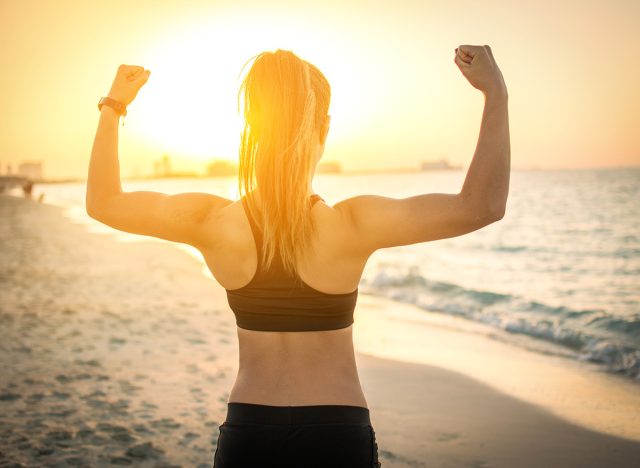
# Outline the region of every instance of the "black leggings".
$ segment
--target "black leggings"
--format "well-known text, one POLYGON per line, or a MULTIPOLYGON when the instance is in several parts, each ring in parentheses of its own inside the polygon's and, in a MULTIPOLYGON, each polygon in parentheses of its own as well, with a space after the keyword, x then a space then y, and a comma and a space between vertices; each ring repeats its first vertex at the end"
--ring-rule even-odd
POLYGON ((378 460, 377 445, 374 431, 370 420, 368 408, 358 406, 338 405, 291 406, 272 406, 235 402, 228 402, 226 420, 219 427, 220 432, 214 458, 214 468, 257 467, 325 467, 376 468, 381 466, 378 460))

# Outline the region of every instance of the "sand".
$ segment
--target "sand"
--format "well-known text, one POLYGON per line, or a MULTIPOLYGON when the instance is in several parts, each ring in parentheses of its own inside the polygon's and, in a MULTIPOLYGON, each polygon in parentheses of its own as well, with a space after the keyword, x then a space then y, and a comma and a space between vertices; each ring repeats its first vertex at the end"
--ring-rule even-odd
POLYGON ((354 330, 354 342, 357 350, 363 353, 394 360, 438 367, 463 374, 511 397, 536 405, 567 421, 599 432, 640 442, 640 383, 625 376, 606 371, 606 366, 576 359, 572 350, 524 335, 511 333, 488 325, 453 316, 427 311, 412 305, 364 294, 359 301, 355 319, 359 325, 354 330))
POLYGON ((588 430, 565 421, 536 406, 510 397, 476 380, 442 368, 387 360, 359 354, 358 361, 362 383, 370 406, 383 466, 466 467, 640 467, 640 443, 588 430))
MULTIPOLYGON (((234 318, 228 307, 223 288, 201 274, 201 265, 192 257, 163 241, 117 242, 114 235, 93 234, 64 217, 60 208, 0 195, 0 370, 0 466, 85 466, 198 467, 211 466, 228 396, 237 370, 237 342, 234 318)), ((639 466, 640 443, 590 430, 569 422, 540 407, 509 396, 479 381, 442 367, 384 359, 359 351, 356 355, 375 430, 383 466, 477 467, 548 466, 639 466)), ((366 308, 379 302, 369 297, 355 316, 367 330, 366 308)))

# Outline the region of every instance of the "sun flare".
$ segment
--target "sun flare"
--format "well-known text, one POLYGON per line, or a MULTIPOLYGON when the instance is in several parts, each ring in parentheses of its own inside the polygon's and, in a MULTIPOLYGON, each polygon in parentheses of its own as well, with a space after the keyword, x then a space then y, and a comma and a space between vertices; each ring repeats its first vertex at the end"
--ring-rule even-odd
POLYGON ((348 59, 349 54, 336 52, 336 44, 317 32, 297 29, 289 22, 275 19, 248 24, 246 20, 227 17, 209 21, 202 19, 172 33, 164 43, 157 45, 148 55, 149 61, 143 65, 152 71, 150 80, 137 99, 138 115, 131 127, 143 139, 161 151, 192 160, 203 161, 215 158, 235 161, 243 122, 238 110, 237 94, 244 65, 250 58, 265 50, 288 49, 318 66, 328 78, 332 86, 332 124, 329 142, 343 140, 356 124, 362 124, 368 114, 367 86, 357 80, 356 61, 348 59))

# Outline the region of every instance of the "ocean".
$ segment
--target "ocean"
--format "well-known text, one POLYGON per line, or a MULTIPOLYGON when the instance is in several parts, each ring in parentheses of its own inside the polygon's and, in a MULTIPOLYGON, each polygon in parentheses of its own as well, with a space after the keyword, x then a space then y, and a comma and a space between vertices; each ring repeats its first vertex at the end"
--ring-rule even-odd
MULTIPOLYGON (((483 323, 509 332, 517 345, 519 336, 526 337, 521 344, 537 352, 597 363, 604 369, 640 383, 640 168, 594 170, 550 170, 512 171, 509 198, 504 219, 477 231, 455 238, 379 250, 370 257, 360 284, 360 292, 415 305, 423 309, 483 323)), ((455 170, 385 174, 319 174, 314 181, 314 189, 330 205, 356 195, 371 194, 400 198, 431 192, 458 193, 466 172, 455 170)), ((123 180, 123 190, 151 190, 169 193, 200 191, 237 199, 237 183, 235 178, 123 180)), ((35 185, 34 194, 45 193, 45 202, 64 206, 69 217, 92 231, 116 233, 88 217, 84 210, 85 183, 35 185)), ((118 232, 117 238, 123 241, 149 239, 118 232)))

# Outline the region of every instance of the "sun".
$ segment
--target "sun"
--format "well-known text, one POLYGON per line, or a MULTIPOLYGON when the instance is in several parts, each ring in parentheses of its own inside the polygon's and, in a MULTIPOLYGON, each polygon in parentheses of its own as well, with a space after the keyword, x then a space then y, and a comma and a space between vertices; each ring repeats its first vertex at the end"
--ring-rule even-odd
POLYGON ((178 40, 174 40, 151 56, 149 62, 145 67, 151 70, 151 75, 145 89, 141 93, 140 111, 136 132, 155 146, 173 155, 199 160, 206 160, 214 158, 235 159, 242 122, 237 110, 237 75, 240 68, 229 52, 223 53, 209 47, 213 40, 199 41, 189 35, 185 35, 178 40))
POLYGON ((316 31, 299 21, 267 13, 249 19, 239 16, 217 14, 215 18, 201 18, 167 33, 163 40, 150 46, 144 66, 152 71, 150 79, 138 97, 139 118, 135 121, 136 133, 161 151, 175 156, 203 162, 215 158, 236 161, 243 121, 238 111, 237 93, 242 78, 241 71, 248 60, 264 50, 288 49, 319 67, 327 77, 332 87, 332 100, 330 110, 332 121, 329 143, 343 141, 354 128, 364 124, 373 111, 367 82, 360 79, 358 55, 349 50, 348 43, 335 36, 327 37, 326 31, 316 31))

